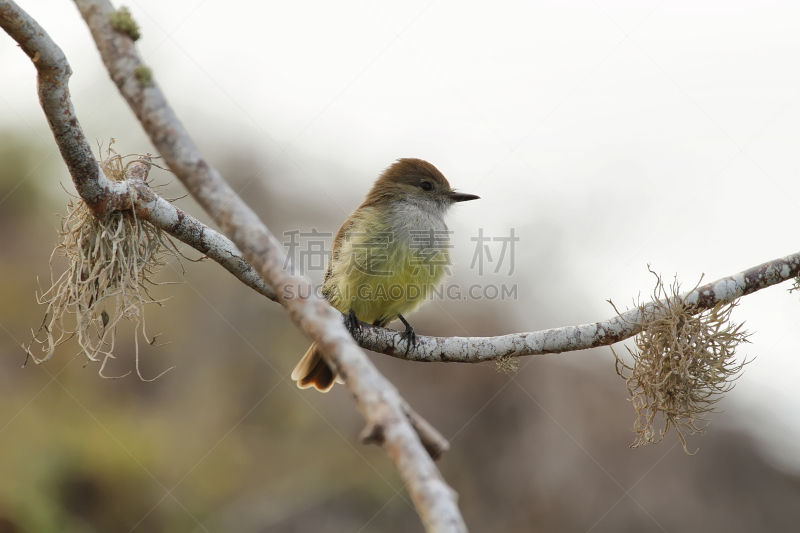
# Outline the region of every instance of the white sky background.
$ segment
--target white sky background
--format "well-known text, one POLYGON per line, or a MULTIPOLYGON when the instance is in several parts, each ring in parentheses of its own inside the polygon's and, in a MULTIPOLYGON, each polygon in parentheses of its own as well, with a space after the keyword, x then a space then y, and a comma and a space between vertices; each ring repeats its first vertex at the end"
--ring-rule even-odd
MULTIPOLYGON (((670 279, 676 272, 687 289, 705 272, 707 282, 797 251, 800 222, 800 35, 800 5, 782 2, 608 1, 471 3, 442 0, 415 2, 280 2, 131 0, 126 3, 143 29, 139 49, 188 129, 204 147, 235 143, 251 149, 258 161, 286 174, 272 188, 289 198, 340 209, 342 220, 358 205, 377 174, 397 157, 423 157, 438 166, 456 188, 483 196, 481 201, 460 206, 450 220, 455 233, 457 272, 468 270, 477 226, 496 236, 517 228, 516 280, 520 285, 520 301, 508 304, 518 317, 516 331, 588 322, 611 317, 608 297, 623 306, 653 288, 647 264, 670 279), (552 262, 547 280, 534 276, 544 262, 552 262), (534 313, 536 325, 525 322, 534 313)), ((740 353, 756 357, 722 407, 743 409, 756 429, 769 428, 768 449, 799 462, 800 413, 800 298, 785 285, 746 297, 733 316, 756 333, 740 353)), ((91 38, 73 3, 67 0, 18 0, 63 48, 74 70, 71 86, 76 111, 90 140, 115 136, 128 151, 144 151, 144 137, 105 73, 91 38)), ((5 36, 0 37, 0 128, 33 129, 47 146, 55 146, 36 99, 34 71, 27 57, 5 36)))

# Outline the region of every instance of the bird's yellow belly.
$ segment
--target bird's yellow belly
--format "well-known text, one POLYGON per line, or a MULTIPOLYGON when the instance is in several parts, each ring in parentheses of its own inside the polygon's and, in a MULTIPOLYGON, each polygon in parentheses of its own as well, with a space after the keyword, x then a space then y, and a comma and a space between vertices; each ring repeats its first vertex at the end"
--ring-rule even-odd
POLYGON ((397 232, 380 231, 382 227, 361 233, 354 231, 341 246, 332 262, 330 275, 326 281, 324 291, 331 305, 341 312, 346 313, 352 309, 360 321, 384 325, 393 320, 400 314, 408 314, 423 304, 432 291, 447 275, 450 263, 446 227, 443 223, 435 237, 427 242, 413 231, 397 232), (386 239, 386 234, 391 234, 392 241, 386 239))
POLYGON ((390 275, 369 275, 359 274, 345 277, 338 286, 352 297, 343 299, 347 309, 339 309, 346 313, 351 307, 361 321, 372 323, 387 323, 401 314, 408 314, 424 303, 433 288, 439 284, 445 276, 445 267, 436 265, 432 267, 405 264, 399 267, 396 263, 386 267, 394 269, 390 275))

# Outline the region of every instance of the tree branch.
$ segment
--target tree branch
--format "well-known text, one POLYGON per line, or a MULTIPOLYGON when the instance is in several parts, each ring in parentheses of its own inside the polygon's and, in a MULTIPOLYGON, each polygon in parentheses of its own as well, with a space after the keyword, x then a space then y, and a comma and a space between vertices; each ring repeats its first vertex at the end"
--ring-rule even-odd
POLYGON ((50 38, 40 25, 11 1, 0 1, 0 20, 3 28, 19 45, 32 61, 37 71, 38 96, 59 149, 81 197, 88 199, 87 204, 95 216, 105 219, 115 208, 127 187, 112 182, 102 173, 84 136, 74 112, 68 87, 68 80, 72 71, 62 51, 50 38))
MULTIPOLYGON (((417 336, 417 345, 406 353, 405 342, 397 332, 371 326, 363 326, 358 340, 360 345, 371 350, 403 359, 424 362, 446 362, 477 363, 501 358, 582 350, 616 343, 632 337, 639 333, 645 317, 638 307, 609 319, 594 323, 492 337, 433 337, 417 336)), ((732 302, 740 297, 791 279, 800 275, 800 252, 770 261, 733 275, 707 284, 680 296, 689 304, 693 304, 695 312, 713 308, 716 304, 732 302)), ((644 305, 644 315, 652 319, 657 307, 653 302, 644 305)))
MULTIPOLYGON (((280 244, 256 215, 235 193, 216 170, 205 161, 169 106, 155 82, 131 75, 141 63, 129 35, 114 30, 109 22, 114 10, 107 0, 76 0, 78 6, 91 31, 111 76, 169 166, 205 210, 212 215, 276 295, 287 294, 286 290, 308 285, 308 280, 284 268, 286 257, 280 244)), ((298 327, 319 345, 327 362, 337 370, 367 423, 372 440, 381 444, 395 464, 428 532, 465 532, 466 528, 457 506, 455 492, 445 483, 420 439, 434 435, 444 439, 410 410, 395 388, 377 371, 346 330, 337 311, 313 294, 307 299, 278 299, 298 327)), ((41 103, 79 194, 97 216, 106 216, 114 210, 132 206, 143 216, 162 228, 171 223, 174 234, 193 236, 196 243, 209 244, 207 231, 148 190, 142 177, 146 172, 146 162, 132 171, 141 175, 129 183, 135 190, 111 182, 101 172, 79 125, 70 101, 67 83, 71 71, 64 55, 41 27, 11 0, 0 0, 0 26, 17 41, 37 66, 41 103)))

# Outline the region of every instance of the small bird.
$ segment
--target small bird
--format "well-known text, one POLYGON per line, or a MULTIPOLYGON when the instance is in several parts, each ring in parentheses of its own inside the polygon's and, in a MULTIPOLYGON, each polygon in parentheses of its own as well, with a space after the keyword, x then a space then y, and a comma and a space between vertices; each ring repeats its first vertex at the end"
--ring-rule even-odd
MULTIPOLYGON (((410 348, 416 341, 414 330, 404 317, 422 304, 432 289, 442 282, 449 271, 449 233, 443 218, 453 203, 479 199, 478 196, 454 191, 442 173, 434 165, 419 159, 406 158, 398 160, 384 171, 376 181, 364 201, 342 225, 335 238, 321 292, 332 307, 346 314, 345 323, 352 333, 363 322, 383 327, 398 318, 406 327, 403 337, 410 348)), ((313 343, 290 375, 300 388, 313 387, 322 392, 328 392, 339 378, 323 359, 313 343)))

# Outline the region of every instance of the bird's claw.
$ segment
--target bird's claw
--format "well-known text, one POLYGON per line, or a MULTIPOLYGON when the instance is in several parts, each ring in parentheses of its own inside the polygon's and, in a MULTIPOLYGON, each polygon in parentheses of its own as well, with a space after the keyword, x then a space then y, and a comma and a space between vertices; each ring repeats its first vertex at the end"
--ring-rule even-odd
POLYGON ((344 317, 344 323, 349 333, 355 338, 357 338, 357 335, 361 333, 361 323, 356 316, 355 311, 352 308, 344 317))
POLYGON ((405 352, 407 356, 412 346, 416 348, 417 341, 416 334, 413 328, 408 327, 405 331, 401 333, 401 339, 406 340, 407 345, 405 352))
POLYGON ((406 341, 406 348, 405 355, 407 355, 412 347, 416 348, 417 342, 417 336, 412 326, 406 321, 402 315, 398 315, 398 318, 402 321, 406 328, 404 332, 401 333, 401 339, 406 341))

